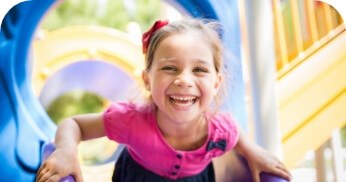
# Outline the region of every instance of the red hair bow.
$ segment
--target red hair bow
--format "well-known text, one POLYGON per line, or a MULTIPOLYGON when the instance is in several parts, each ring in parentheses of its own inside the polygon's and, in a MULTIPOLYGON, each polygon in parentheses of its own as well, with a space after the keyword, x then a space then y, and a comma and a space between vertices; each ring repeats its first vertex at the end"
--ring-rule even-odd
POLYGON ((168 24, 168 20, 157 20, 154 24, 148 31, 143 34, 142 39, 142 47, 143 45, 142 50, 145 55, 146 54, 148 49, 149 43, 154 32, 168 24))

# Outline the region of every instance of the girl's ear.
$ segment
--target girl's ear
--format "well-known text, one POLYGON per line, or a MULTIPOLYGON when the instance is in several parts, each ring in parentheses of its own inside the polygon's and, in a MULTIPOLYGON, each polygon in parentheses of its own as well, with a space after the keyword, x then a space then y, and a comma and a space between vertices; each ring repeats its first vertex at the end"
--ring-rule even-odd
POLYGON ((214 86, 215 90, 215 93, 213 94, 217 95, 218 92, 223 78, 221 74, 219 72, 217 75, 216 81, 214 86))
POLYGON ((149 80, 148 73, 145 69, 142 73, 142 79, 146 90, 149 91, 150 91, 150 85, 149 82, 150 84, 149 80))

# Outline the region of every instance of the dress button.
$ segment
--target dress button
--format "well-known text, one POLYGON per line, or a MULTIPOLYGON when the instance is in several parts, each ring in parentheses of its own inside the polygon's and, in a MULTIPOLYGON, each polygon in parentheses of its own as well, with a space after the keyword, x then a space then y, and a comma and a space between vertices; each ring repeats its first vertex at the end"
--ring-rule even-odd
POLYGON ((171 175, 177 175, 177 173, 176 172, 172 172, 171 175))
POLYGON ((180 166, 178 165, 173 166, 176 168, 174 169, 180 169, 180 166))
POLYGON ((181 154, 177 154, 176 157, 180 159, 182 158, 182 155, 181 154))

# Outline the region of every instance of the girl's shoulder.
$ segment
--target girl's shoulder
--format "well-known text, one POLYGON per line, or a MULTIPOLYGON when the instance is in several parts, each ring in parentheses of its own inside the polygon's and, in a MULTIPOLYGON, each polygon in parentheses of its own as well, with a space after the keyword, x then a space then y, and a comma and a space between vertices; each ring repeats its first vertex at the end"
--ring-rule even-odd
POLYGON ((209 129, 211 141, 216 142, 223 142, 227 143, 227 144, 224 151, 227 151, 233 148, 236 144, 238 140, 239 136, 239 129, 238 125, 230 113, 216 113, 218 114, 211 115, 208 121, 209 123, 210 128, 209 129))
POLYGON ((207 116, 208 120, 208 121, 212 127, 212 129, 221 131, 225 131, 226 132, 232 130, 238 130, 238 125, 234 118, 233 117, 231 113, 227 112, 222 112, 207 116))
POLYGON ((224 124, 227 123, 231 123, 236 122, 231 113, 227 112, 220 112, 218 113, 212 114, 208 114, 206 115, 208 120, 208 121, 216 123, 224 124))
POLYGON ((143 105, 130 102, 127 102, 120 101, 112 103, 111 103, 109 107, 104 111, 104 121, 108 121, 127 122, 135 119, 141 119, 146 120, 153 115, 153 109, 148 105, 143 105))
POLYGON ((126 113, 133 112, 144 113, 153 112, 153 107, 148 104, 140 104, 132 102, 119 101, 111 104, 106 110, 106 112, 115 111, 113 112, 126 113))
POLYGON ((117 141, 117 142, 126 144, 130 142, 131 137, 136 137, 139 132, 148 131, 144 128, 150 128, 150 124, 154 118, 152 113, 146 111, 147 109, 146 107, 129 102, 113 102, 104 113, 103 120, 106 135, 111 139, 117 141))

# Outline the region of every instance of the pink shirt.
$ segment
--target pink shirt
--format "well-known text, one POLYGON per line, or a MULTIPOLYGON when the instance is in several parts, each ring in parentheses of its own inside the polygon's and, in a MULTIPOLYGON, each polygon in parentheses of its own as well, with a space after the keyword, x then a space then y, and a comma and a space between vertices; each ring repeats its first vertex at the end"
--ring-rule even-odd
POLYGON ((172 179, 176 179, 195 175, 204 170, 206 166, 210 163, 213 157, 220 156, 234 147, 238 140, 239 134, 237 125, 229 114, 218 114, 207 117, 208 123, 208 137, 207 141, 203 146, 196 150, 190 151, 184 151, 176 150, 167 143, 159 130, 154 112, 144 108, 140 108, 134 104, 122 102, 112 104, 105 112, 104 115, 104 121, 105 131, 108 138, 115 141, 126 145, 129 153, 136 162, 145 168, 159 175, 172 179))

